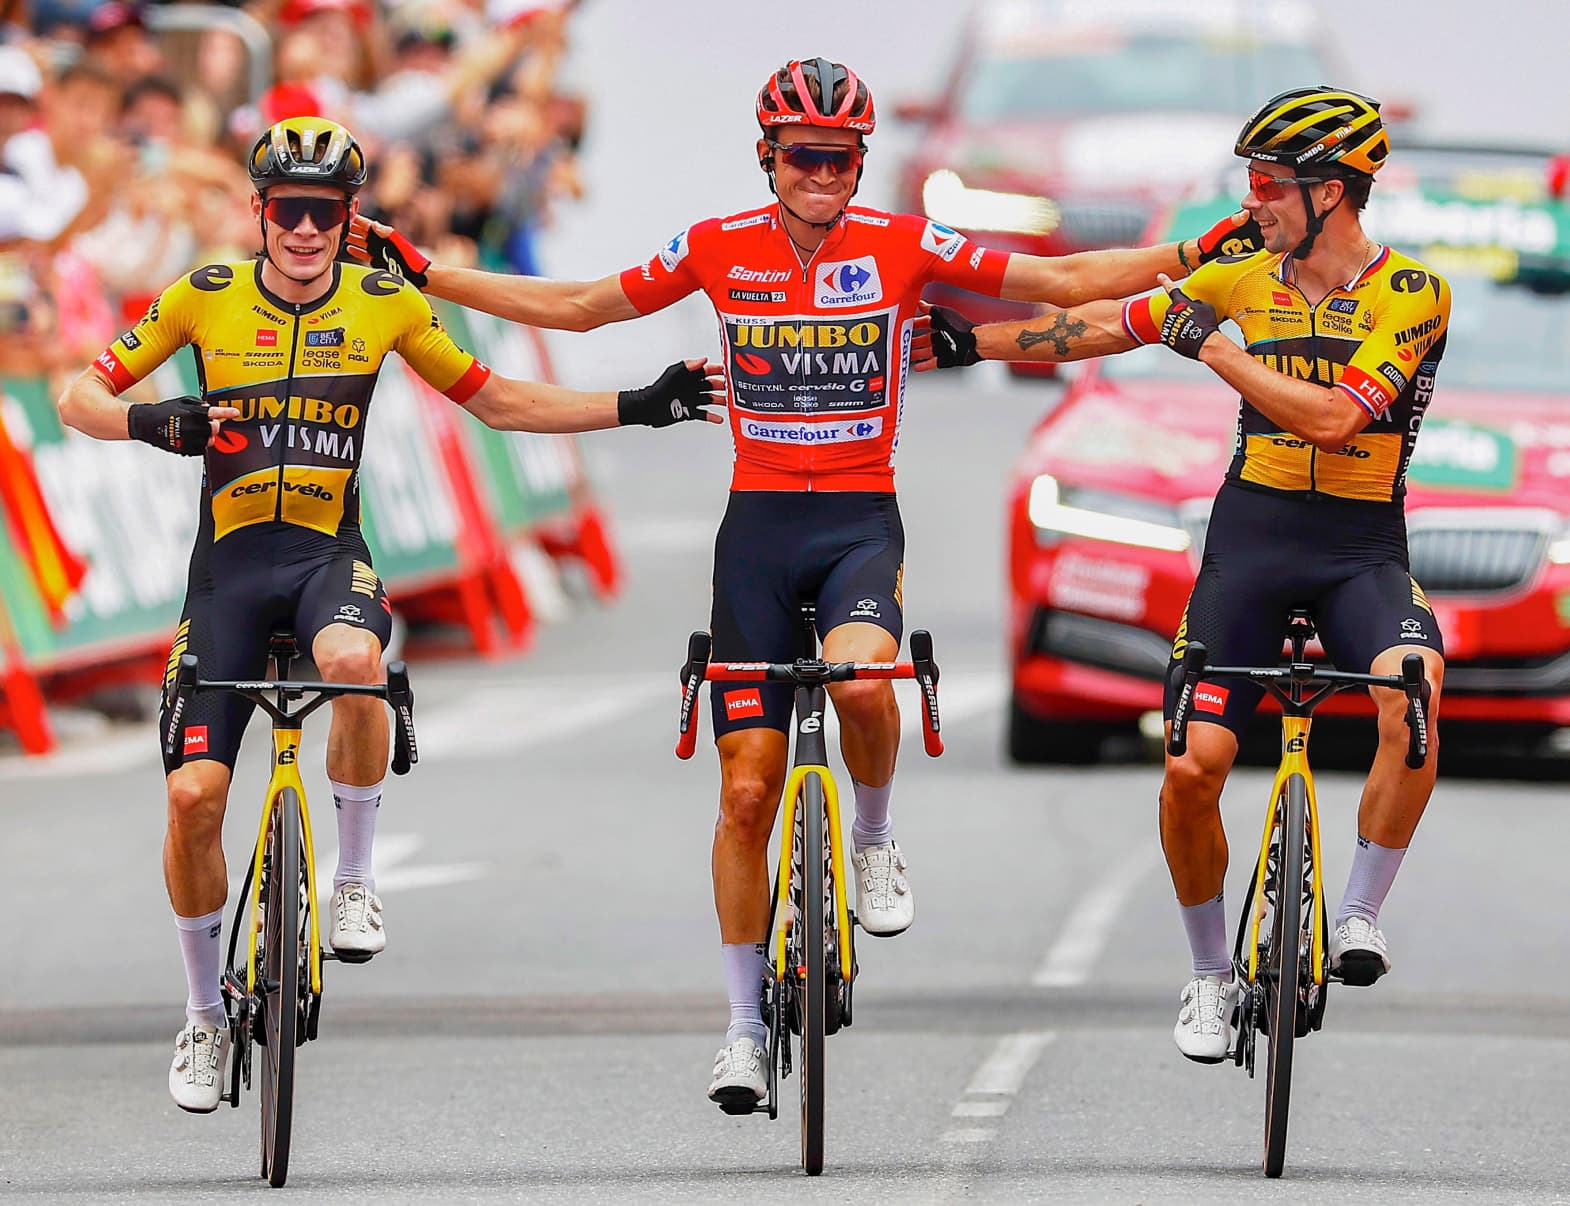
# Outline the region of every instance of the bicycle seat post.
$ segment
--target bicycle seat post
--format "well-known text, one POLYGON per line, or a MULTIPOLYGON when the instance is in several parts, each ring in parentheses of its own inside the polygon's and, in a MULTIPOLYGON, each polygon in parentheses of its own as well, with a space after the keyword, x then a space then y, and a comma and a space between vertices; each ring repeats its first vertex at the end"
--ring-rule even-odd
POLYGON ((802 659, 808 661, 816 661, 819 655, 816 625, 816 607, 815 602, 804 601, 800 604, 803 627, 802 659))

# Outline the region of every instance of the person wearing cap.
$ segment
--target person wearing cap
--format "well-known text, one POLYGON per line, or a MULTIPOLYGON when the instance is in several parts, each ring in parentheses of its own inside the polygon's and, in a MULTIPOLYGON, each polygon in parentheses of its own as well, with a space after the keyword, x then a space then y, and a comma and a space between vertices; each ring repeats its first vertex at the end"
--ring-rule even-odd
POLYGON ((163 72, 166 68, 165 58, 157 39, 147 27, 141 6, 124 0, 108 0, 92 11, 85 22, 84 45, 87 56, 117 78, 125 81, 163 72))
MULTIPOLYGON (((904 531, 895 494, 895 466, 912 345, 922 340, 919 293, 931 281, 1009 299, 1068 302, 1155 286, 1157 276, 1220 253, 1221 238, 1246 235, 1232 217, 1195 241, 1050 258, 995 251, 918 215, 892 214, 853 205, 877 119, 870 86, 846 65, 818 58, 789 61, 768 77, 753 103, 761 137, 749 148, 773 195, 768 206, 699 222, 677 234, 648 261, 594 282, 562 282, 434 265, 389 227, 362 222, 351 234, 350 251, 404 269, 434 294, 522 323, 582 331, 652 313, 702 290, 716 309, 727 361, 735 458, 730 498, 716 541, 711 628, 715 660, 786 662, 801 655, 800 599, 814 600, 825 661, 894 661, 903 632, 904 531)), ((752 1109, 767 1094, 767 1030, 759 1008, 768 915, 768 848, 787 771, 792 699, 788 684, 742 689, 714 686, 711 711, 721 769, 720 808, 710 857, 731 1021, 710 1073, 709 1098, 730 1113, 752 1109)), ((856 802, 852 835, 857 921, 866 934, 893 938, 912 925, 916 913, 906 854, 894 837, 890 809, 901 724, 891 683, 859 680, 829 687, 856 802)))
POLYGON ((36 118, 38 97, 42 87, 42 78, 37 63, 20 47, 0 44, 0 148, 12 136, 28 128, 36 118))
MULTIPOLYGON (((358 470, 375 382, 385 356, 395 351, 427 383, 494 429, 557 432, 723 419, 709 411, 720 368, 695 359, 670 365, 652 386, 619 392, 587 392, 503 378, 456 345, 421 294, 393 274, 338 262, 337 252, 367 176, 365 155, 348 129, 321 118, 297 118, 275 124, 255 142, 247 161, 262 252, 256 259, 203 265, 174 283, 65 390, 58 403, 62 422, 98 439, 141 441, 170 454, 205 457, 200 520, 185 604, 169 657, 170 674, 184 651, 197 653, 209 678, 256 680, 265 670, 268 631, 290 625, 328 682, 379 683, 392 610, 360 528, 358 470), (189 343, 202 367, 202 395, 127 406, 123 392, 189 343)), ((220 834, 233 768, 251 706, 237 696, 199 695, 184 711, 184 745, 176 756, 167 706, 160 722, 169 810, 163 866, 187 974, 188 1004, 167 1083, 177 1106, 198 1113, 216 1110, 223 1093, 230 1037, 220 982, 222 912, 228 888, 220 834)), ((364 962, 385 948, 386 936, 372 865, 372 844, 388 754, 388 725, 380 700, 336 700, 327 745, 327 771, 337 804, 339 860, 325 913, 329 942, 341 962, 364 962)))
MULTIPOLYGON (((1172 722, 1187 643, 1202 640, 1214 665, 1264 665, 1279 658, 1288 608, 1309 604, 1325 651, 1340 670, 1398 675, 1405 654, 1420 653, 1432 694, 1427 702, 1429 759, 1417 771, 1407 767, 1406 695, 1399 691, 1371 688, 1378 711, 1379 746, 1362 794, 1351 871, 1328 941, 1331 972, 1348 985, 1371 985, 1392 967, 1378 915, 1434 786, 1444 659, 1440 627, 1408 564, 1403 496, 1405 477, 1446 342, 1451 300, 1448 283, 1431 269, 1368 237, 1359 218, 1391 149, 1377 100, 1320 85, 1281 93, 1246 120, 1234 149, 1249 164, 1245 209, 1263 233, 1264 249, 1203 266, 1181 284, 1125 302, 1097 302, 1024 322, 974 326, 941 306, 932 310, 933 368, 972 363, 981 358, 1063 361, 1112 354, 1157 341, 1204 364, 1241 395, 1236 451, 1209 520, 1203 560, 1168 665, 1165 715, 1172 722), (1238 324, 1242 347, 1217 329, 1225 318, 1238 324)), ((1174 1040, 1188 1059, 1213 1064, 1231 1056, 1238 989, 1227 939, 1222 895, 1228 855, 1218 798, 1263 689, 1240 682, 1211 688, 1192 711, 1185 755, 1167 758, 1160 798, 1161 838, 1190 947, 1193 976, 1183 990, 1174 1040)))

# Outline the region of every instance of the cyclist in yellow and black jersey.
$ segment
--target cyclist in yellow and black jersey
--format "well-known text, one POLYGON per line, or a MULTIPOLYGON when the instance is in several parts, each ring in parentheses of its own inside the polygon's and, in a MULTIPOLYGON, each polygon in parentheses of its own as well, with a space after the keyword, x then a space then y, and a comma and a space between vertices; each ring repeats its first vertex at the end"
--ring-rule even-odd
MULTIPOLYGON (((1120 352, 1157 340, 1205 364, 1241 394, 1236 452, 1213 507, 1203 559, 1169 663, 1165 716, 1171 720, 1183 649, 1189 640, 1203 640, 1214 664, 1267 664, 1279 657, 1287 610, 1310 605, 1326 652, 1341 669, 1395 675, 1406 652, 1421 652, 1431 687, 1428 740, 1432 752, 1444 664, 1441 635, 1423 592, 1409 573, 1403 505, 1404 476, 1434 384, 1450 318, 1450 288, 1438 274, 1366 237, 1358 218, 1390 147, 1376 101, 1324 86, 1288 91, 1267 102, 1242 128, 1234 152, 1249 161, 1249 192, 1242 205, 1260 226, 1266 250, 1200 265, 1181 287, 1126 301, 1093 303, 1028 321, 975 327, 950 310, 932 310, 933 368, 990 358, 1062 361, 1120 352), (1217 330, 1224 317, 1236 321, 1246 346, 1240 347, 1217 330)), ((1186 1057, 1217 1063, 1231 1051, 1234 984, 1221 895, 1228 856, 1218 801, 1244 726, 1263 693, 1249 683, 1207 686, 1196 701, 1187 754, 1167 760, 1161 796, 1161 836, 1191 948, 1194 977, 1185 988, 1174 1038, 1186 1057)), ((1361 801, 1352 870, 1330 940, 1331 967, 1347 983, 1369 985, 1391 967, 1377 916, 1433 788, 1435 757, 1417 772, 1406 768, 1405 697, 1376 688, 1380 743, 1361 801)))
MULTIPOLYGON (((170 655, 170 672, 187 649, 200 657, 207 678, 254 681, 265 671, 269 630, 290 626, 327 681, 377 683, 392 611, 359 527, 357 473, 377 373, 387 353, 396 352, 427 382, 493 428, 553 432, 585 431, 630 424, 662 426, 685 420, 725 421, 708 409, 723 378, 718 366, 695 360, 671 365, 652 387, 620 392, 589 393, 501 377, 454 343, 419 292, 388 273, 335 262, 367 172, 363 152, 347 130, 325 119, 297 118, 277 123, 256 142, 248 162, 264 250, 256 261, 209 264, 178 280, 63 393, 59 405, 64 422, 98 439, 140 439, 170 453, 205 457, 200 518, 184 608, 170 655), (187 344, 194 347, 203 396, 128 406, 121 393, 187 344)), ((185 710, 184 762, 167 774, 168 820, 163 862, 188 979, 187 1023, 178 1036, 168 1084, 177 1105, 194 1113, 215 1110, 223 1093, 228 1035, 219 984, 221 915, 228 888, 220 832, 233 765, 252 705, 235 694, 198 694, 185 710)), ((361 697, 334 700, 326 767, 336 800, 340 853, 328 915, 331 944, 341 960, 364 961, 385 947, 385 934, 371 866, 372 839, 388 757, 388 726, 381 701, 361 697)))

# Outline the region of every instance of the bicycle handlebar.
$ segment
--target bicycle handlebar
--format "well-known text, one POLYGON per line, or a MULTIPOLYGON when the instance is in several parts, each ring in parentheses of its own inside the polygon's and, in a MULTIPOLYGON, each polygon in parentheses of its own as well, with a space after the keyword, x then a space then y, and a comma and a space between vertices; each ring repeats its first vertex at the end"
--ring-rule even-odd
POLYGON ((744 662, 711 664, 712 642, 708 632, 693 632, 689 638, 688 658, 681 671, 682 693, 676 754, 681 759, 690 759, 696 747, 699 689, 703 682, 786 682, 795 685, 823 685, 860 679, 873 680, 915 679, 923 693, 923 740, 926 753, 935 758, 943 752, 936 688, 940 671, 933 658, 931 634, 919 629, 910 634, 911 661, 870 663, 803 660, 792 663, 744 662))
POLYGON ((292 681, 202 680, 197 655, 186 653, 180 657, 169 699, 169 726, 165 741, 165 756, 173 769, 184 763, 185 709, 190 699, 200 692, 231 691, 246 695, 279 719, 300 720, 329 698, 348 695, 374 696, 388 701, 394 713, 394 750, 390 769, 402 776, 419 760, 413 721, 414 699, 405 663, 398 660, 387 665, 387 684, 340 684, 292 681), (294 693, 315 692, 317 699, 293 713, 284 713, 262 694, 279 689, 294 693))
POLYGON ((1166 748, 1173 757, 1183 757, 1187 747, 1187 728, 1195 690, 1202 678, 1233 677, 1261 682, 1280 697, 1287 698, 1279 683, 1284 681, 1319 686, 1323 696, 1356 686, 1379 686, 1403 692, 1408 697, 1405 720, 1410 733, 1406 763, 1410 769, 1420 769, 1427 761, 1428 747, 1426 704, 1431 694, 1421 655, 1415 652, 1404 655, 1399 675, 1360 674, 1312 667, 1300 663, 1263 667, 1207 667, 1208 652, 1201 642, 1189 642, 1183 654, 1183 679, 1175 705, 1171 732, 1166 748))

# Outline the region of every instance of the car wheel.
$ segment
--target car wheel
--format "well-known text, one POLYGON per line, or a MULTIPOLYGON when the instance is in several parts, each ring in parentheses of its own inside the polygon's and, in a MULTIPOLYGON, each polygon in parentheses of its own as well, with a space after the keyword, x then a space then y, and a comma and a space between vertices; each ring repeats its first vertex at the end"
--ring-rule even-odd
POLYGON ((1042 718, 1024 708, 1016 697, 1011 700, 1007 738, 1008 755, 1013 762, 1023 765, 1090 765, 1099 761, 1101 742, 1107 731, 1105 727, 1094 723, 1062 721, 1042 718))

